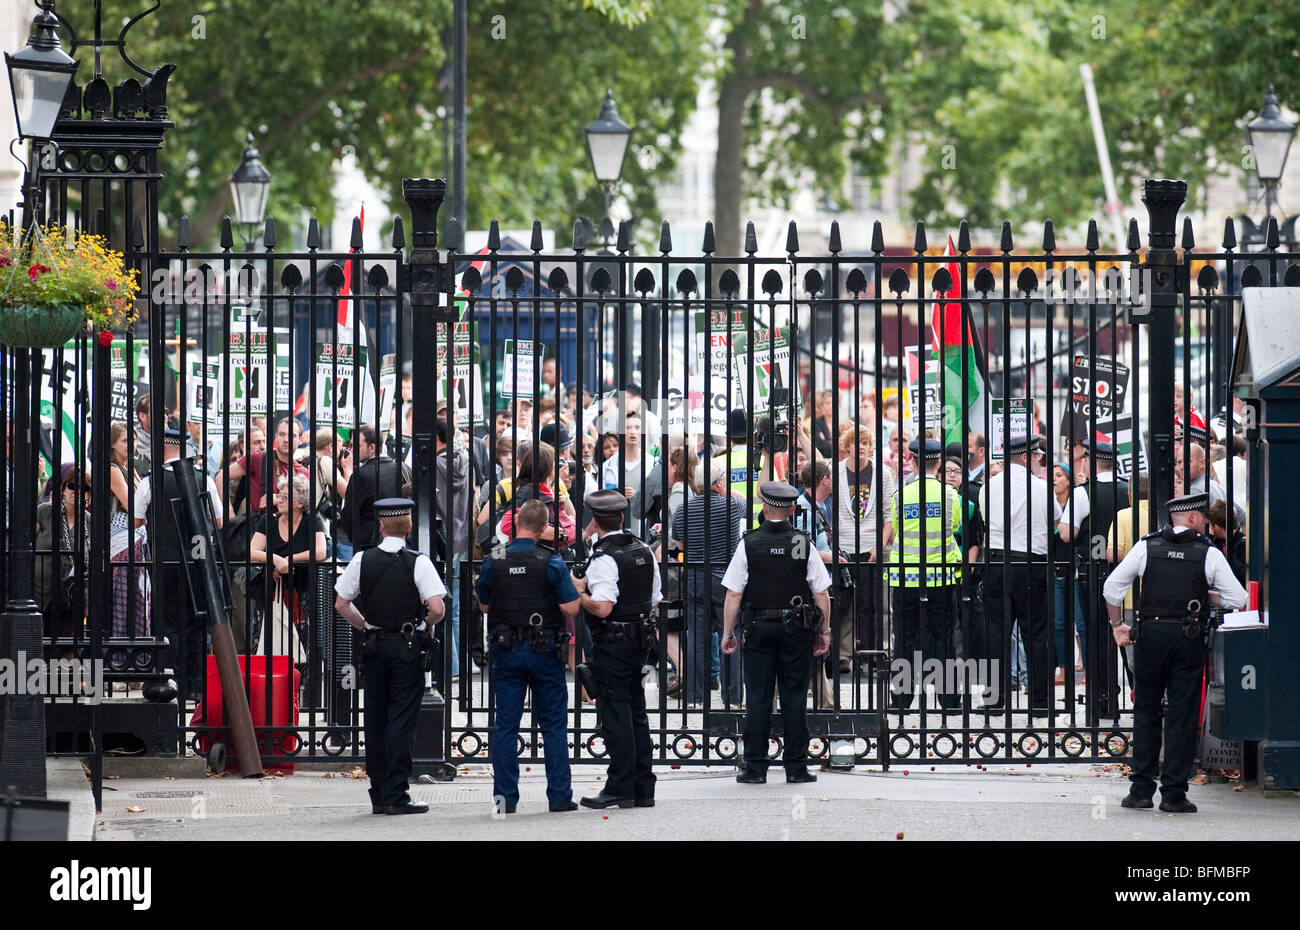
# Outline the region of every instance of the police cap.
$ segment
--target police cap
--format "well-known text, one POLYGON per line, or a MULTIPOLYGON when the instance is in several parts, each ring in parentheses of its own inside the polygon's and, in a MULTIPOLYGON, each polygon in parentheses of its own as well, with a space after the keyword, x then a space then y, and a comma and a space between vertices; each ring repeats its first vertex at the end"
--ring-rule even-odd
POLYGON ((376 500, 374 507, 377 518, 397 517, 410 515, 414 506, 413 501, 403 498, 385 498, 376 500))
POLYGON ((762 484, 759 489, 760 496, 764 504, 778 508, 786 508, 794 506, 799 496, 797 489, 785 482, 771 481, 762 484))
POLYGON ((1210 504, 1207 492, 1202 492, 1171 498, 1168 502, 1167 507, 1169 514, 1184 513, 1198 511, 1204 513, 1210 504))
POLYGON ((737 408, 730 410, 728 418, 728 434, 730 439, 736 441, 747 440, 750 435, 747 416, 743 409, 737 408))
POLYGON ((1103 440, 1096 440, 1092 444, 1089 454, 1094 460, 1099 461, 1111 462, 1115 461, 1115 451, 1114 446, 1111 442, 1103 440))
POLYGON ((1015 434, 1006 442, 1006 450, 1008 454, 1016 455, 1019 454, 1027 454, 1034 445, 1038 438, 1037 435, 1021 434, 1015 434))
POLYGON ((595 491, 586 498, 586 504, 594 516, 608 517, 618 516, 626 512, 628 501, 624 494, 614 489, 595 491))
POLYGON ((934 461, 943 457, 944 447, 941 441, 931 438, 922 439, 918 438, 909 443, 908 447, 913 455, 921 457, 923 461, 934 461))
POLYGON ((169 426, 163 430, 163 439, 165 444, 180 445, 184 442, 185 437, 185 433, 177 427, 169 426))

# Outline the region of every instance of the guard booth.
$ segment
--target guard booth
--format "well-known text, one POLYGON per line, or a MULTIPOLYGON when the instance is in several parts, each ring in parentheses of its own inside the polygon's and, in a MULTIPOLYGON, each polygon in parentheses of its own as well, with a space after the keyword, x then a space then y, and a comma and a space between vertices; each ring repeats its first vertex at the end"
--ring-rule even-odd
POLYGON ((1261 625, 1219 631, 1215 652, 1217 682, 1210 695, 1211 731, 1220 737, 1258 742, 1258 769, 1260 786, 1269 789, 1300 789, 1300 677, 1295 671, 1300 658, 1300 599, 1293 585, 1300 568, 1300 551, 1288 544, 1268 546, 1268 540, 1285 541, 1296 524, 1297 507, 1293 493, 1293 477, 1300 469, 1300 287, 1247 287, 1242 291, 1242 317, 1233 373, 1234 390, 1247 401, 1247 437, 1251 447, 1249 544, 1251 552, 1251 577, 1261 579, 1259 602, 1261 625))

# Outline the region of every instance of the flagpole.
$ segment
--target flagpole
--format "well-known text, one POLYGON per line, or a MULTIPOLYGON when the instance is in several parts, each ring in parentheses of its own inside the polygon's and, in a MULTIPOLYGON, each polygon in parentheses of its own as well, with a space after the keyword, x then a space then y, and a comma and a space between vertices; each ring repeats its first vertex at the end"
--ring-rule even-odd
POLYGON ((1106 199, 1105 211, 1110 221, 1115 239, 1117 253, 1123 253, 1126 241, 1121 216, 1123 205, 1118 196, 1111 164, 1090 64, 1082 63, 1079 68, 1082 79, 1095 143, 1100 164, 1106 199))

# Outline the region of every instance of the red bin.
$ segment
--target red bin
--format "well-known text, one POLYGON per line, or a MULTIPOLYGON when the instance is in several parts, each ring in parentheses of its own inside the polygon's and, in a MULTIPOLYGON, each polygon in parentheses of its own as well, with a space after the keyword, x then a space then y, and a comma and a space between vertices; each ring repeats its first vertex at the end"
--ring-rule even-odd
MULTIPOLYGON (((255 727, 285 727, 289 729, 256 732, 259 750, 263 757, 288 755, 298 748, 297 726, 299 715, 299 695, 301 674, 292 664, 289 655, 271 655, 270 683, 267 674, 267 656, 238 654, 241 679, 248 681, 250 714, 255 727), (267 720, 267 691, 269 686, 271 720, 267 720)), ((222 686, 215 655, 206 656, 206 701, 199 702, 190 721, 191 726, 221 727, 225 724, 222 686)), ((226 750, 226 771, 238 771, 238 761, 227 731, 221 730, 214 734, 200 734, 197 743, 199 751, 211 759, 212 748, 221 742, 226 750)), ((268 771, 293 772, 296 767, 292 761, 266 766, 268 771)))

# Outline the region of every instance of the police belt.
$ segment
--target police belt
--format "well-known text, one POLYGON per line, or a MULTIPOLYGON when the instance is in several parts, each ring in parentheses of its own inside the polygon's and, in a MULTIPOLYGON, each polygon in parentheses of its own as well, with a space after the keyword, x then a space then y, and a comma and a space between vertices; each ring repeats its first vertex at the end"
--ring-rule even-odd
POLYGON ((554 622, 548 625, 544 617, 538 612, 534 612, 525 618, 520 612, 504 618, 495 615, 492 621, 493 626, 506 626, 519 629, 558 629, 563 624, 559 622, 554 622))
POLYGON ((640 639, 646 629, 651 626, 649 614, 644 614, 639 619, 627 622, 613 621, 604 621, 597 627, 593 625, 592 631, 593 639, 598 642, 607 643, 636 640, 640 639))
MULTIPOLYGON (((377 627, 375 628, 368 628, 363 631, 365 636, 380 639, 406 639, 410 632, 399 629, 381 628, 377 627)), ((415 632, 423 633, 428 631, 422 631, 417 629, 415 632)), ((419 624, 413 622, 413 628, 419 624)))
POLYGON ((747 617, 756 620, 783 621, 791 610, 797 610, 800 608, 790 607, 782 608, 747 608, 747 617))
POLYGON ((1167 616, 1137 617, 1135 622, 1142 623, 1186 623, 1190 621, 1201 621, 1207 618, 1198 614, 1183 614, 1185 615, 1172 617, 1167 616))
POLYGON ((987 549, 987 565, 992 566, 1001 564, 1004 559, 1008 564, 1019 563, 1046 563, 1049 559, 1048 554, 1026 553, 1014 550, 994 549, 987 549))

